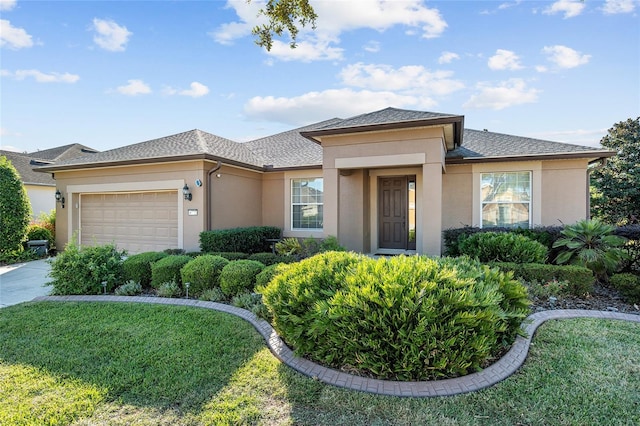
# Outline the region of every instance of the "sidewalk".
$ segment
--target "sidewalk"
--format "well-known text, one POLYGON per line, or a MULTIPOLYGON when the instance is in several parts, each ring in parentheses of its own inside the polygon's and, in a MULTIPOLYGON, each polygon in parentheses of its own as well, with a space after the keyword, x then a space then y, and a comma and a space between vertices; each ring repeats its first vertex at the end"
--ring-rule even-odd
POLYGON ((0 308, 32 300, 36 297, 49 295, 52 287, 44 285, 50 280, 47 276, 50 270, 50 266, 45 259, 39 260, 0 267, 0 308))

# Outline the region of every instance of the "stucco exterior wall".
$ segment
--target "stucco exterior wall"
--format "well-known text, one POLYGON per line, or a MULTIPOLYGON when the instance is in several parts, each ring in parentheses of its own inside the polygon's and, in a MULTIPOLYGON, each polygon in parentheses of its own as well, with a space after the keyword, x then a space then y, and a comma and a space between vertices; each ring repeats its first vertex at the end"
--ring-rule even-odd
POLYGON ((369 235, 368 227, 369 221, 369 208, 367 187, 365 186, 368 181, 365 177, 365 171, 361 169, 356 170, 350 170, 344 175, 339 175, 339 227, 338 234, 340 243, 348 249, 359 252, 368 251, 368 246, 365 250, 365 245, 366 239, 369 235))
POLYGON ((285 225, 285 203, 284 194, 285 176, 284 172, 271 172, 262 175, 262 225, 269 226, 275 226, 284 229, 285 225))
POLYGON ((262 174, 257 172, 228 166, 224 166, 212 177, 211 196, 212 194, 211 229, 225 229, 239 227, 256 226, 262 224, 262 174))
POLYGON ((32 218, 36 219, 42 213, 48 213, 56 207, 55 192, 56 188, 52 186, 38 185, 24 184, 26 191, 31 204, 32 212, 32 218))
POLYGON ((580 160, 546 161, 542 162, 542 192, 543 196, 541 216, 543 225, 554 225, 571 224, 588 217, 588 194, 587 159, 580 160))
POLYGON ((447 165, 446 172, 442 177, 443 187, 443 215, 442 224, 443 230, 451 228, 458 228, 463 226, 472 224, 473 196, 472 198, 473 184, 472 166, 468 165, 447 165))

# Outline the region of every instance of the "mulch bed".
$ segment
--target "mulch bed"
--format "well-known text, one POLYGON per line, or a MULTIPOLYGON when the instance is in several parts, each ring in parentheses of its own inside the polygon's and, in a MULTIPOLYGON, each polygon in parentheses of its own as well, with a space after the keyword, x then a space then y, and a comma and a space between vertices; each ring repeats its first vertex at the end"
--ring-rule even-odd
POLYGON ((569 296, 559 296, 555 299, 553 298, 545 299, 533 298, 531 308, 532 312, 537 312, 545 310, 562 309, 578 309, 607 311, 634 314, 640 315, 640 305, 625 302, 617 290, 606 287, 596 283, 593 293, 584 297, 569 296))

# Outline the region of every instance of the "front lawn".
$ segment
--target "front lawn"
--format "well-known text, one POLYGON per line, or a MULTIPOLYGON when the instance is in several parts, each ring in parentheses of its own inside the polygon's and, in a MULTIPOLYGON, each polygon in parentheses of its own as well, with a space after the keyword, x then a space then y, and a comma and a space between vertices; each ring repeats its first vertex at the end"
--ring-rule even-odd
POLYGON ((0 309, 0 424, 25 425, 59 424, 162 425, 239 424, 351 425, 422 424, 455 425, 574 424, 640 424, 640 324, 599 320, 565 320, 543 324, 534 338, 529 358, 518 373, 498 385, 479 392, 454 397, 426 399, 386 397, 345 390, 323 384, 294 372, 273 357, 256 331, 247 322, 227 314, 198 308, 139 304, 42 302, 19 305, 0 309))

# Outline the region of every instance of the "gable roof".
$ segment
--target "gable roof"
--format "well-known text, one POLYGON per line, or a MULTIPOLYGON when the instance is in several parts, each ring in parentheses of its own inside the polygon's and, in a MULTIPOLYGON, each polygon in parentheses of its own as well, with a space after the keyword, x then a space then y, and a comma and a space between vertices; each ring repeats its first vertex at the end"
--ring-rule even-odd
POLYGON ((46 162, 39 162, 29 156, 29 154, 18 153, 10 151, 0 150, 0 155, 5 156, 10 161, 17 171, 23 184, 30 185, 55 186, 55 182, 50 174, 40 173, 33 170, 34 167, 41 166, 48 163, 46 162))
POLYGON ((566 158, 574 157, 595 159, 613 156, 614 152, 595 148, 469 129, 462 129, 464 116, 429 112, 386 108, 382 110, 345 119, 334 118, 270 136, 242 143, 196 129, 102 152, 95 153, 42 166, 41 171, 68 170, 78 168, 174 161, 192 159, 206 159, 263 171, 280 169, 317 168, 322 166, 322 148, 316 139, 326 135, 430 126, 444 126, 449 150, 446 156, 447 165, 474 162, 528 160, 534 158, 566 158))
POLYGON ((79 157, 98 152, 99 151, 77 143, 75 144, 71 144, 33 152, 25 155, 31 156, 29 157, 45 160, 49 160, 53 162, 66 160, 79 157))
POLYGON ((550 141, 538 139, 470 129, 465 129, 464 132, 462 145, 451 151, 447 152, 446 157, 447 164, 515 160, 528 160, 541 157, 568 158, 574 157, 579 158, 592 158, 596 159, 614 156, 615 152, 597 148, 550 141))

